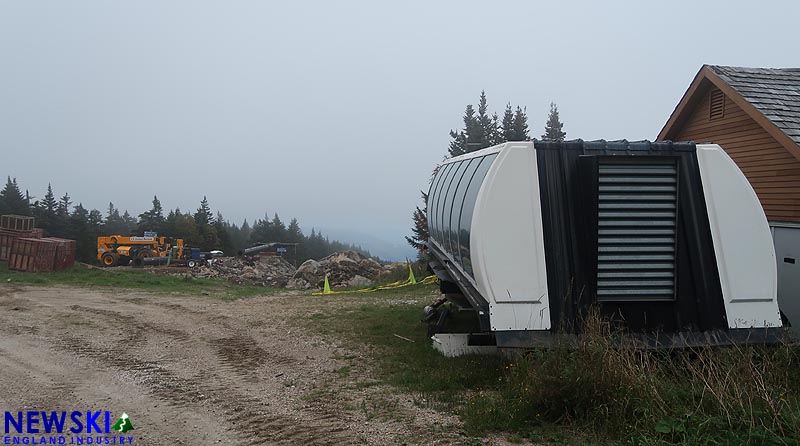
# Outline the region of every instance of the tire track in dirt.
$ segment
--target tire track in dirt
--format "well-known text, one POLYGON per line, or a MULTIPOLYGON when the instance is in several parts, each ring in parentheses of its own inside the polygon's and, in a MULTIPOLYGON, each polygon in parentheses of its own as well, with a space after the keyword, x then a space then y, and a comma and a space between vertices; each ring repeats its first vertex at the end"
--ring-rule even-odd
MULTIPOLYGON (((158 361, 145 360, 127 352, 124 346, 134 342, 141 342, 144 337, 156 334, 169 336, 177 341, 186 341, 191 335, 176 329, 168 329, 137 321, 131 317, 109 310, 72 305, 71 310, 103 316, 122 328, 129 334, 118 342, 121 348, 117 349, 89 343, 85 338, 65 337, 49 340, 56 346, 77 356, 97 360, 110 367, 128 373, 134 382, 147 388, 148 392, 172 407, 196 410, 199 404, 221 411, 226 424, 234 430, 233 434, 241 444, 316 445, 358 445, 340 416, 300 413, 301 417, 286 416, 261 409, 264 405, 263 401, 241 391, 224 376, 224 372, 251 375, 253 371, 276 357, 257 345, 253 338, 240 334, 227 338, 216 339, 209 342, 221 359, 223 375, 219 375, 216 370, 210 370, 198 380, 183 378, 176 375, 158 361), (228 383, 228 386, 208 383, 228 383)), ((277 357, 278 363, 289 364, 297 361, 293 358, 277 357)))

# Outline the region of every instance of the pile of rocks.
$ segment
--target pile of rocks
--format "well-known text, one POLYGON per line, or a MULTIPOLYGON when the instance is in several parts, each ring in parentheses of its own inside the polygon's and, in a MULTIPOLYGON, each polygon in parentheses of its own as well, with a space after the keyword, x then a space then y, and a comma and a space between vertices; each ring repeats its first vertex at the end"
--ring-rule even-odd
POLYGON ((372 285, 372 281, 381 269, 380 263, 355 251, 346 251, 330 255, 318 261, 314 260, 308 260, 299 266, 292 278, 285 285, 290 288, 308 289, 322 287, 327 273, 331 287, 363 287, 372 285))
POLYGON ((294 266, 279 256, 267 256, 259 258, 235 257, 223 257, 213 259, 206 265, 189 269, 190 274, 194 277, 227 280, 239 284, 248 284, 279 288, 287 286, 287 282, 294 276, 296 270, 294 266))

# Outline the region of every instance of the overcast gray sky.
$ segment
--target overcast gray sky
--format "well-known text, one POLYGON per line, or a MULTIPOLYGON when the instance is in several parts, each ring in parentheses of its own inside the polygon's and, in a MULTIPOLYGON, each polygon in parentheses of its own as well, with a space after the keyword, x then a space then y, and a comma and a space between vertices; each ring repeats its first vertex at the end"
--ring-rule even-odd
POLYGON ((486 90, 491 110, 501 114, 506 102, 527 107, 533 137, 541 134, 550 101, 557 102, 568 138, 654 139, 701 65, 800 67, 797 31, 800 2, 700 1, 643 2, 548 1, 304 2, 230 1, 18 1, 0 1, 0 174, 14 177, 39 198, 51 181, 57 195, 67 192, 87 207, 105 210, 109 201, 137 215, 148 208, 155 193, 166 207, 194 211, 205 194, 213 208, 238 223, 276 212, 286 221, 296 216, 304 227, 321 227, 333 235, 381 239, 402 247, 413 209, 434 165, 445 155, 451 128, 460 127, 464 108, 486 90))

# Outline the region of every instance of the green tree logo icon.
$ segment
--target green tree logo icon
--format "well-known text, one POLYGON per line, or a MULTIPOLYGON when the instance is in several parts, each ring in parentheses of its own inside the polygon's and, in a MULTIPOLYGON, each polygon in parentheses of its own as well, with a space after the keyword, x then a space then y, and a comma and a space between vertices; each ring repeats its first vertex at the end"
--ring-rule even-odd
POLYGON ((125 433, 129 431, 134 429, 127 413, 122 413, 121 417, 120 417, 112 427, 112 429, 118 432, 125 433))

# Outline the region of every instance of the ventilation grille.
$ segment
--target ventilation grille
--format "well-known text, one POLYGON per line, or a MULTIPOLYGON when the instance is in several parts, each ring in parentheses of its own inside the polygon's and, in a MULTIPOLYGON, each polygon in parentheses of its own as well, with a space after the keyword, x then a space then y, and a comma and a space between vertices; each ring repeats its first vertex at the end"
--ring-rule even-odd
POLYGON ((676 226, 677 218, 677 167, 674 161, 656 162, 648 159, 646 163, 613 161, 600 161, 598 176, 598 210, 597 295, 598 301, 656 301, 673 300, 675 295, 676 226))
POLYGON ((715 88, 711 91, 710 96, 710 108, 709 119, 713 120, 715 119, 724 118, 725 102, 725 97, 721 90, 715 88))

